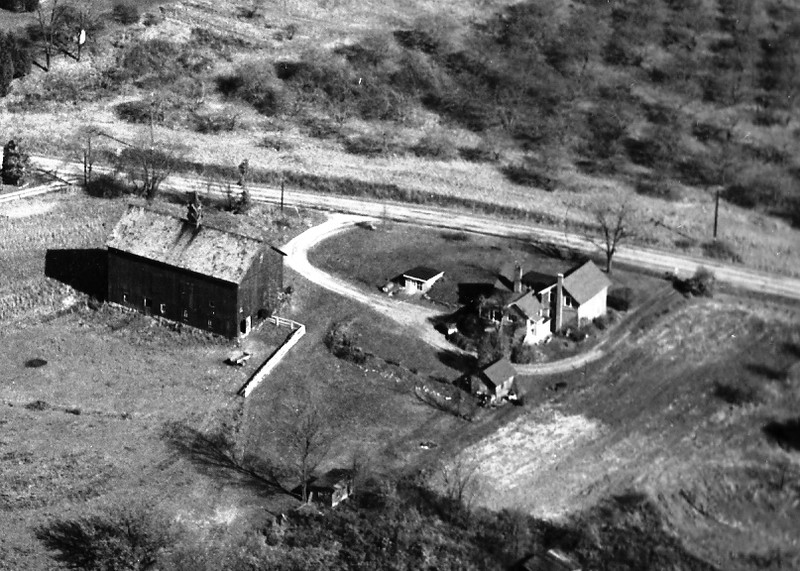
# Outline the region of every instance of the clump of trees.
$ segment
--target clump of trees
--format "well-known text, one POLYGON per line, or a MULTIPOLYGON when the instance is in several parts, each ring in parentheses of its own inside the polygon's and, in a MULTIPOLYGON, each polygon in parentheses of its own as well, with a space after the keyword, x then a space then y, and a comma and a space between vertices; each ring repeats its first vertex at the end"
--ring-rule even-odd
POLYGON ((39 0, 0 0, 0 9, 7 10, 13 12, 35 12, 39 6, 39 0))
POLYGON ((23 182, 28 161, 28 157, 19 148, 18 144, 14 140, 10 140, 3 148, 2 167, 0 175, 3 184, 15 186, 19 186, 23 182))
POLYGON ((6 34, 0 34, 0 98, 8 94, 12 80, 20 78, 30 73, 32 65, 29 43, 25 40, 13 34, 10 33, 6 34))

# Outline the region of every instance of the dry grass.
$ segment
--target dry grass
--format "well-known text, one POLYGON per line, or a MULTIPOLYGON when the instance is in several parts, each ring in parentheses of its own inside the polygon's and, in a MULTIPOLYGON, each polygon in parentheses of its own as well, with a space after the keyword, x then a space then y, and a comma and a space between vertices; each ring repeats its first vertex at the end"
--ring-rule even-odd
MULTIPOLYGON (((702 189, 683 188, 684 199, 675 203, 640 196, 615 179, 580 174, 570 169, 559 174, 565 186, 551 193, 512 184, 495 168, 459 160, 433 161, 408 155, 386 158, 366 158, 347 154, 339 141, 311 139, 289 122, 265 118, 244 107, 238 107, 240 127, 235 132, 205 135, 185 130, 156 129, 159 141, 179 140, 188 147, 188 158, 198 162, 234 167, 247 157, 254 168, 273 171, 288 170, 324 177, 390 184, 434 195, 455 196, 537 212, 576 228, 592 222, 591 209, 612 200, 628 200, 639 221, 638 242, 670 250, 681 244, 687 254, 703 255, 699 245, 709 239, 713 220, 712 196, 702 189), (265 133, 289 143, 280 152, 260 146, 265 133)), ((447 28, 447 17, 456 15, 462 21, 492 12, 508 2, 472 3, 468 8, 455 2, 373 3, 302 1, 264 5, 261 18, 247 19, 240 16, 241 9, 252 6, 246 3, 217 3, 204 1, 166 6, 167 21, 146 31, 147 36, 182 40, 174 31, 200 25, 219 32, 236 31, 236 36, 264 39, 257 47, 233 54, 233 63, 218 61, 214 74, 233 68, 236 62, 254 53, 269 60, 296 56, 312 45, 350 42, 370 31, 403 27, 421 18, 428 26, 447 28), (273 34, 289 22, 298 25, 298 32, 291 41, 274 39, 273 34)), ((120 122, 111 111, 115 103, 137 97, 137 89, 130 88, 110 101, 84 102, 77 109, 53 107, 48 113, 0 113, 0 130, 20 140, 28 150, 77 158, 75 134, 83 125, 94 124, 126 139, 135 139, 143 129, 120 122)), ((721 236, 736 249, 746 266, 797 276, 800 266, 797 230, 782 220, 723 203, 720 215, 721 236)), ((424 134, 438 128, 438 118, 426 111, 416 109, 402 126, 348 120, 343 126, 354 133, 391 129, 405 143, 411 146, 424 134)), ((70 75, 91 73, 92 59, 77 63, 60 58, 55 61, 56 72, 70 75)), ((443 132, 459 145, 475 145, 475 135, 447 126, 443 132)), ((36 89, 44 74, 36 70, 29 78, 15 84, 14 94, 36 89)), ((230 105, 208 88, 203 105, 211 110, 230 105)), ((756 137, 774 137, 767 129, 746 123, 756 137)), ((14 99, 15 94, 0 103, 0 109, 14 99)), ((513 152, 505 160, 519 159, 513 152)), ((704 109, 693 109, 699 116, 704 109)))

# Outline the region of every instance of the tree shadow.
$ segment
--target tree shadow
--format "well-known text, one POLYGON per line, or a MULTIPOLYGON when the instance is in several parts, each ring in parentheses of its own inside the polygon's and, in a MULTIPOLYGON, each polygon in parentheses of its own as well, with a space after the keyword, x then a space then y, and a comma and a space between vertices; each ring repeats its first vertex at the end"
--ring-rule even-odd
POLYGON ((162 438, 170 448, 191 462, 201 473, 216 479, 226 479, 232 484, 248 487, 259 493, 268 496, 283 495, 296 496, 281 483, 286 477, 285 471, 278 466, 262 459, 250 455, 238 456, 230 439, 220 432, 205 434, 180 422, 168 422, 162 430, 162 438))
POLYGON ((783 421, 772 421, 765 425, 762 430, 769 440, 780 446, 782 448, 796 451, 800 450, 800 417, 783 421))
POLYGON ((494 284, 485 282, 476 282, 474 283, 459 283, 457 286, 458 303, 465 306, 474 304, 482 297, 490 297, 494 291, 494 284))
POLYGON ((782 347, 784 352, 789 354, 795 357, 800 359, 800 344, 795 343, 791 342, 784 342, 782 347))
POLYGON ((477 358, 472 355, 461 353, 454 351, 445 350, 437 352, 437 356, 441 363, 450 368, 463 373, 471 372, 477 368, 477 358))
POLYGON ((105 249, 51 249, 46 252, 45 265, 45 275, 68 285, 77 290, 101 300, 105 300, 107 293, 107 282, 108 276, 107 253, 105 249))
POLYGON ((756 363, 745 364, 745 367, 748 371, 772 381, 781 381, 786 379, 788 373, 784 370, 778 369, 764 364, 756 363))

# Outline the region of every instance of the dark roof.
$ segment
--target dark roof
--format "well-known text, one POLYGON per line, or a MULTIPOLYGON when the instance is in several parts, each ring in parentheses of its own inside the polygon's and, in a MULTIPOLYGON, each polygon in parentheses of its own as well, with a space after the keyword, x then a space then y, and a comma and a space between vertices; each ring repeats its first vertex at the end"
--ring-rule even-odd
POLYGON ((611 282, 603 272, 591 261, 587 261, 582 265, 569 271, 564 280, 564 289, 580 304, 587 302, 601 291, 602 289, 610 286, 611 282))
POLYGON ((522 276, 522 284, 538 293, 540 291, 557 283, 557 276, 534 271, 529 271, 522 276))
POLYGON ((537 299, 534 291, 530 291, 519 296, 515 299, 508 303, 506 307, 515 306, 529 319, 539 317, 540 310, 544 307, 538 299, 537 299))
POLYGON ((423 281, 426 281, 442 273, 441 271, 424 266, 417 266, 403 273, 403 276, 406 277, 423 281))
POLYGON ((497 361, 489 365, 482 370, 483 376, 496 386, 503 384, 516 375, 516 371, 511 363, 506 358, 502 358, 497 361))
POLYGON ((178 216, 131 205, 112 231, 107 242, 107 247, 172 266, 232 283, 239 283, 250 267, 254 259, 264 249, 264 242, 252 237, 202 224, 197 228, 178 216))

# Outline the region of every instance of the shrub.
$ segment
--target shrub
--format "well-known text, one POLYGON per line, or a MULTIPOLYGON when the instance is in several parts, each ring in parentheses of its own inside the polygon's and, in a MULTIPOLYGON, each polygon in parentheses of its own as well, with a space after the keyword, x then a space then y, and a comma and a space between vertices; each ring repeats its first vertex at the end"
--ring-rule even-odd
POLYGON ((111 508, 77 517, 54 519, 36 530, 36 537, 57 554, 57 558, 71 568, 78 568, 91 571, 112 570, 136 570, 153 568, 165 548, 174 544, 176 540, 176 533, 168 518, 151 505, 112 506, 111 508))
MULTIPOLYGON (((345 151, 350 154, 373 157, 388 154, 389 150, 389 142, 385 134, 378 135, 376 134, 364 134, 344 139, 343 144, 345 151)), ((392 145, 393 150, 398 150, 392 145)))
POLYGON ((444 135, 440 133, 427 134, 422 137, 412 149, 415 154, 419 157, 432 158, 442 160, 451 160, 456 158, 456 150, 451 141, 444 135))
MULTIPOLYGON (((181 49, 177 44, 161 39, 152 39, 143 42, 139 42, 126 49, 122 55, 117 75, 119 79, 140 81, 148 76, 160 79, 169 79, 177 77, 178 73, 177 64, 181 54, 181 49)), ((159 81, 159 86, 164 82, 159 81)))
POLYGON ((112 18, 117 22, 124 25, 131 25, 139 22, 140 16, 139 10, 135 2, 117 2, 112 9, 112 18))
POLYGON ((557 181, 544 172, 542 168, 529 164, 511 164, 502 168, 501 171, 508 180, 519 185, 536 187, 549 191, 555 190, 557 181))
POLYGON ((499 160, 499 153, 494 149, 484 146, 480 146, 476 147, 463 147, 458 149, 458 153, 463 160, 471 162, 482 163, 495 162, 499 160))
POLYGON ((129 184, 112 174, 93 175, 85 191, 91 196, 102 198, 116 198, 127 194, 131 194, 134 190, 129 184))
POLYGON ((676 201, 682 198, 680 191, 669 180, 662 176, 641 176, 637 178, 635 186, 636 194, 658 198, 670 201, 676 201))
POLYGON ((511 362, 518 364, 529 364, 537 362, 541 357, 540 352, 535 346, 523 344, 519 344, 512 349, 511 356, 511 362))
POLYGON ((752 386, 748 383, 741 382, 737 384, 724 383, 716 382, 714 388, 714 396, 729 404, 738 406, 746 404, 761 402, 762 398, 758 389, 752 386))
POLYGON ((617 311, 628 311, 634 300, 634 292, 632 288, 626 287, 616 288, 609 291, 607 298, 607 303, 608 307, 617 311))
POLYGON ((127 122, 137 124, 148 124, 151 122, 155 124, 163 123, 165 119, 164 110, 153 101, 143 100, 134 100, 120 103, 113 108, 118 118, 127 122))
POLYGON ((8 94, 14 74, 14 64, 10 52, 5 49, 3 45, 0 44, 0 97, 4 97, 8 94))
POLYGON ((604 314, 593 319, 592 323, 599 331, 603 331, 608 327, 610 323, 610 319, 608 315, 604 314))
POLYGON ((262 114, 270 116, 280 112, 284 98, 283 89, 277 81, 270 66, 264 65, 257 62, 249 62, 238 67, 233 74, 218 77, 216 81, 218 90, 227 97, 237 97, 250 104, 262 114))
POLYGON ((208 134, 213 134, 222 132, 235 130, 238 118, 238 114, 219 111, 210 113, 195 113, 193 117, 194 125, 195 130, 201 133, 208 134))
POLYGON ((673 281, 676 288, 686 295, 709 297, 713 296, 715 281, 715 275, 708 269, 701 266, 696 271, 693 277, 683 280, 676 278, 673 281))
POLYGON ((353 321, 335 322, 330 328, 325 337, 325 343, 332 354, 339 358, 350 361, 357 364, 363 364, 366 360, 366 354, 360 347, 356 345, 359 336, 355 329, 355 324, 353 321))
POLYGON ((731 243, 727 241, 719 239, 705 242, 701 246, 703 251, 706 256, 715 259, 737 263, 741 263, 742 259, 736 251, 731 243))

